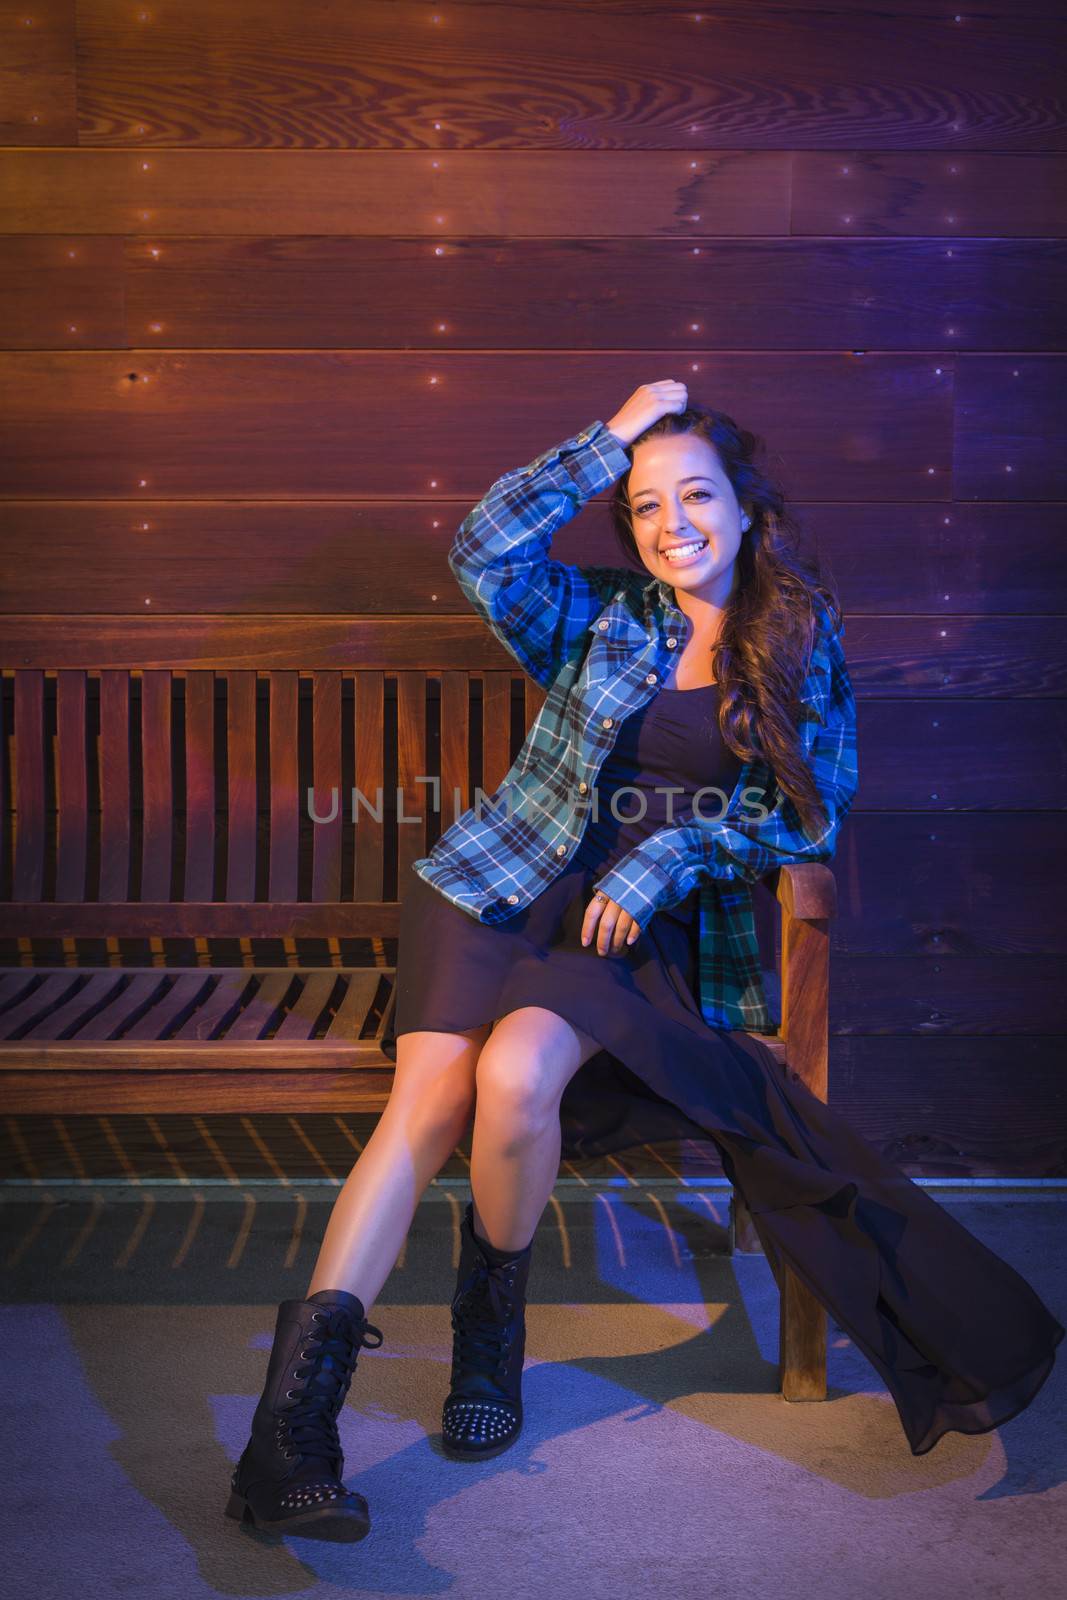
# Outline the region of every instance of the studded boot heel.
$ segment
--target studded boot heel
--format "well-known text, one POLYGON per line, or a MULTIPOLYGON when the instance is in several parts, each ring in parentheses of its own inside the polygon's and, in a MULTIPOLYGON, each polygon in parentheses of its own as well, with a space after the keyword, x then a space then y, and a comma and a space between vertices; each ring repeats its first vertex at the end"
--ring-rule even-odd
POLYGON ((322 1290, 306 1301, 288 1300, 280 1303, 264 1391, 253 1416, 251 1437, 233 1473, 226 1514, 260 1530, 351 1542, 363 1538, 371 1526, 366 1498, 342 1485, 343 1459, 336 1422, 348 1391, 361 1347, 380 1347, 383 1334, 367 1322, 360 1299, 343 1290, 322 1290))
POLYGON ((495 1456, 515 1442, 523 1423, 521 1384, 525 1349, 525 1294, 533 1243, 498 1265, 489 1258, 473 1230, 473 1204, 468 1202, 461 1226, 461 1249, 457 1285, 451 1308, 454 1341, 450 1391, 443 1405, 442 1423, 444 1453, 456 1459, 483 1459, 495 1456))

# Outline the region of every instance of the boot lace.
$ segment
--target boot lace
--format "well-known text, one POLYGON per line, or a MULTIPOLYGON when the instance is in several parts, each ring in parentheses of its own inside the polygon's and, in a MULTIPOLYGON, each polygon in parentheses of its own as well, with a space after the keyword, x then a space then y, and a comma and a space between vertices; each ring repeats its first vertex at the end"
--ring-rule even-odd
POLYGON ((300 1352, 292 1372, 293 1378, 305 1380, 303 1391, 287 1390, 286 1396, 296 1402, 284 1412, 282 1419, 287 1441, 293 1450, 305 1456, 332 1459, 340 1458, 341 1450, 336 1419, 348 1390, 359 1349, 363 1347, 376 1348, 383 1342, 382 1331, 368 1323, 361 1328, 344 1306, 329 1311, 316 1311, 312 1320, 320 1325, 318 1331, 309 1331, 302 1336, 300 1352))
POLYGON ((492 1375, 498 1382, 504 1379, 512 1338, 510 1320, 515 1303, 508 1290, 513 1282, 514 1268, 491 1268, 481 1256, 460 1285, 452 1311, 452 1322, 457 1341, 456 1356, 458 1366, 474 1366, 485 1372, 492 1366, 492 1375))

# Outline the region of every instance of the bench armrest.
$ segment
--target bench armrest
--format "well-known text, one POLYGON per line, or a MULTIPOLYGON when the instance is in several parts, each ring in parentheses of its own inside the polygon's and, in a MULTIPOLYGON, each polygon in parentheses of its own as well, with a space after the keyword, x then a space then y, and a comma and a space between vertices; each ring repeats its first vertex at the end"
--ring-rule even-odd
POLYGON ((786 1049, 786 1070, 825 1103, 828 1096, 828 1026, 829 930, 837 909, 837 886, 833 873, 824 862, 782 866, 778 871, 775 893, 781 908, 781 1037, 786 1049))

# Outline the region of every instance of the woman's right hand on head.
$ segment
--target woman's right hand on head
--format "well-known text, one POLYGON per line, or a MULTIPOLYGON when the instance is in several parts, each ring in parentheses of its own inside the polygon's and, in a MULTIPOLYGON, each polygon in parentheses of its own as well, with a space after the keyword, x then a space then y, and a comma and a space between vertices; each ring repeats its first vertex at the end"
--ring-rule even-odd
POLYGON ((681 413, 689 403, 686 384, 670 380, 662 380, 641 385, 605 426, 628 448, 637 437, 662 416, 668 413, 681 413))

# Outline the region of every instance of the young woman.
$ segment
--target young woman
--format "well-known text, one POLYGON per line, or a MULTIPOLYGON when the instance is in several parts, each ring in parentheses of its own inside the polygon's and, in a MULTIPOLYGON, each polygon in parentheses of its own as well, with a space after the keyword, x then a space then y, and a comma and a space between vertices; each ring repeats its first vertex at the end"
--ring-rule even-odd
POLYGON ((455 1458, 483 1459, 511 1446, 521 1429, 525 1291, 533 1238, 561 1161, 679 1136, 711 1141, 753 1217, 777 1277, 785 1261, 867 1356, 890 1392, 913 1454, 925 1453, 946 1431, 985 1432, 1017 1414, 1045 1382, 1064 1331, 1031 1287, 799 1082, 790 1082, 751 1030, 772 1031, 751 914, 751 884, 785 864, 830 860, 857 786, 855 704, 843 651, 840 606, 818 566, 799 554, 794 519, 756 459, 758 440, 722 413, 689 405, 685 385, 669 380, 642 385, 616 413, 498 480, 460 526, 448 558, 461 588, 498 638, 548 694, 518 758, 490 802, 460 815, 403 884, 395 1011, 382 1045, 397 1065, 390 1100, 334 1206, 305 1301, 283 1301, 251 1438, 234 1473, 228 1512, 264 1528, 324 1538, 360 1539, 370 1528, 366 1500, 344 1486, 336 1422, 362 1346, 383 1341, 366 1316, 393 1266, 420 1197, 474 1118, 470 1203, 462 1221, 450 1390, 443 1405, 443 1448, 455 1458), (549 558, 550 538, 591 496, 615 483, 611 512, 628 567, 570 567, 549 558))

